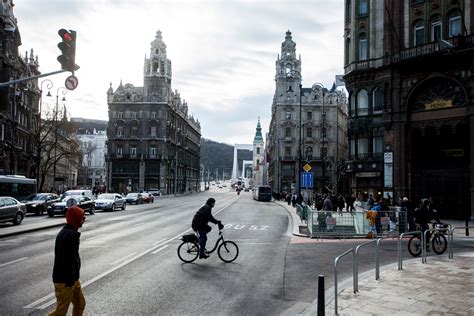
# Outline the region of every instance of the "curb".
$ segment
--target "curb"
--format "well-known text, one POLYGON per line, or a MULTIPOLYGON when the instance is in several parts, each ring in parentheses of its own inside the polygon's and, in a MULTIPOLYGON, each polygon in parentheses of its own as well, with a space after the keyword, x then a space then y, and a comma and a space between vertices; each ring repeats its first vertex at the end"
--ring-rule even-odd
POLYGON ((2 234, 0 232, 0 239, 7 237, 15 236, 18 235, 26 233, 38 231, 47 229, 52 228, 63 226, 66 224, 64 223, 58 223, 56 224, 52 224, 44 226, 37 227, 20 230, 13 232, 2 234))

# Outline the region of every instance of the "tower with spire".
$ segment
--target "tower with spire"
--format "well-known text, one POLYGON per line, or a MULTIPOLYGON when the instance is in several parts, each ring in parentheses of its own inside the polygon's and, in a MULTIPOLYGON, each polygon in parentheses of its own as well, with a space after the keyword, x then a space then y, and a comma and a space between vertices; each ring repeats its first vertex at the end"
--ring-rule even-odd
POLYGON ((276 61, 276 72, 275 76, 276 86, 275 96, 280 96, 286 94, 289 90, 299 95, 300 84, 302 80, 301 75, 301 57, 297 58, 296 55, 296 43, 292 39, 292 33, 288 30, 286 33, 285 39, 281 45, 281 52, 276 61))
POLYGON ((263 185, 264 166, 265 164, 264 142, 261 130, 260 118, 258 118, 258 122, 257 124, 255 136, 253 142, 253 164, 254 168, 253 173, 253 180, 254 186, 263 185))

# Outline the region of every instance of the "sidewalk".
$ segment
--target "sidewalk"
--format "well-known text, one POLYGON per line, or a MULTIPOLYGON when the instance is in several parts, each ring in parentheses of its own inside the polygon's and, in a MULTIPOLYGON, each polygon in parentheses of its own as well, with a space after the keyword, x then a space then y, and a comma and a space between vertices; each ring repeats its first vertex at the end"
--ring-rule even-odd
POLYGON ((292 205, 288 205, 287 202, 281 201, 273 201, 277 204, 281 206, 287 210, 290 215, 292 219, 293 225, 293 235, 303 237, 310 237, 309 234, 305 233, 306 230, 307 232, 307 224, 302 222, 300 218, 296 213, 296 209, 292 205))

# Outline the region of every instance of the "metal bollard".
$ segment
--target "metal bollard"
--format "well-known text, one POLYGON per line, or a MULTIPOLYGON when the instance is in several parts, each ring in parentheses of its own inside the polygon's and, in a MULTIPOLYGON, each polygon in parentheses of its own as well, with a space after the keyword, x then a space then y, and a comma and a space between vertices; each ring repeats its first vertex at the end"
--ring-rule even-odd
POLYGON ((319 275, 318 280, 318 301, 317 312, 317 316, 325 316, 325 296, 324 279, 324 275, 319 275))

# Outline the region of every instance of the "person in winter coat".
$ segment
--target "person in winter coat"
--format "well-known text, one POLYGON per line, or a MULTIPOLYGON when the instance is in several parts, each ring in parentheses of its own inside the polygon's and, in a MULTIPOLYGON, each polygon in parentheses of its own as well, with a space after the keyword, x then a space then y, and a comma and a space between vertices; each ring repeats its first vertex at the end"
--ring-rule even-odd
POLYGON ((213 217, 212 213, 212 209, 215 205, 215 198, 209 198, 206 202, 206 204, 199 209, 194 216, 192 222, 192 229, 198 233, 199 237, 199 244, 200 248, 199 259, 205 259, 209 257, 205 252, 205 248, 207 241, 207 234, 213 229, 207 223, 211 222, 218 225, 219 229, 222 229, 224 226, 221 222, 213 217))
POLYGON ((55 246, 55 256, 52 276, 55 290, 56 300, 56 309, 48 315, 66 315, 70 304, 73 304, 72 315, 82 315, 85 308, 85 300, 79 279, 80 275, 81 262, 79 254, 79 242, 81 233, 77 231, 83 224, 85 219, 84 214, 84 210, 78 207, 75 199, 72 198, 67 201, 69 207, 66 213, 66 223, 56 237, 55 246))

